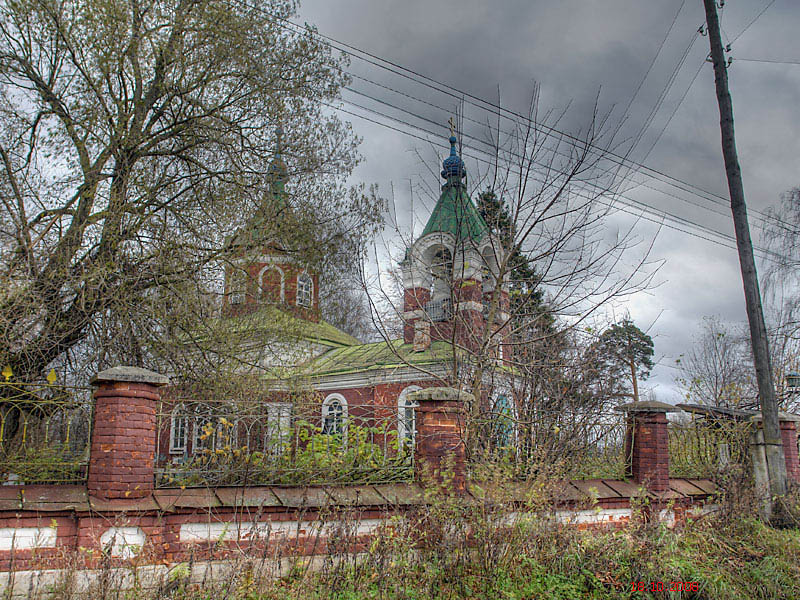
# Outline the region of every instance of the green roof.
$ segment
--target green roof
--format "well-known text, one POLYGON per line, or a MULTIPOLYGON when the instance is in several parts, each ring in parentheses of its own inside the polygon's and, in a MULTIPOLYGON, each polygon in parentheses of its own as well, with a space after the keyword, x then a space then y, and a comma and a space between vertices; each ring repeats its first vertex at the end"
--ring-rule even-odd
POLYGON ((448 342, 435 340, 427 350, 415 352, 412 345, 399 339, 388 342, 384 341, 334 349, 308 362, 299 369, 309 376, 330 375, 400 367, 411 365, 419 367, 439 363, 453 359, 453 346, 448 342))
POLYGON ((340 330, 326 321, 313 322, 299 317, 274 305, 263 305, 255 312, 238 316, 224 317, 216 320, 215 326, 219 329, 223 329, 226 334, 241 334, 243 338, 253 334, 264 333, 284 337, 288 340, 301 340, 319 343, 323 345, 334 347, 362 345, 358 339, 340 330))
POLYGON ((482 239, 489 229, 467 193, 465 186, 459 183, 448 182, 443 188, 442 192, 422 234, 424 236, 430 233, 442 232, 452 234, 457 241, 478 241, 482 239))

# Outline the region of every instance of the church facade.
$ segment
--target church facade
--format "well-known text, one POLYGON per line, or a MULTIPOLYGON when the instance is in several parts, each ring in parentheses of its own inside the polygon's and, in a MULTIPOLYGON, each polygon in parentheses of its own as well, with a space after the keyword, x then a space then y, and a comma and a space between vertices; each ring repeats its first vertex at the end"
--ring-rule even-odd
MULTIPOLYGON (((221 319, 234 328, 241 327, 240 336, 260 379, 271 391, 258 401, 271 424, 258 431, 285 431, 297 417, 291 398, 300 387, 315 398, 317 415, 302 415, 314 419, 323 433, 341 433, 351 419, 375 422, 382 419, 396 429, 399 440, 414 437, 413 406, 407 396, 420 388, 444 385, 474 389, 475 362, 482 363, 481 409, 515 413, 514 387, 507 327, 509 316, 508 282, 498 280, 498 253, 505 251, 479 213, 466 188, 466 170, 457 150, 456 136, 450 136, 450 155, 443 161, 441 194, 421 235, 407 249, 400 265, 403 279, 403 338, 363 343, 319 318, 319 277, 298 264, 280 244, 270 240, 240 252, 227 270, 221 319), (257 342, 262 331, 282 331, 286 338, 278 343, 279 351, 266 352, 257 342)), ((208 435, 209 417, 189 410, 183 399, 173 407, 168 430, 160 436, 159 451, 161 462, 178 461, 212 445, 214 434, 208 435)), ((285 171, 278 152, 274 165, 277 199, 282 195, 285 171)))

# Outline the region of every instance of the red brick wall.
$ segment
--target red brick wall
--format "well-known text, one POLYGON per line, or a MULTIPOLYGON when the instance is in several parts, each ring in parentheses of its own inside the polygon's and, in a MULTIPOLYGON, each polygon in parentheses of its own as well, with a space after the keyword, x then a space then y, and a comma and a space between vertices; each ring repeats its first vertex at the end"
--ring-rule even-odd
POLYGON ((800 483, 800 460, 798 456, 798 443, 796 423, 789 421, 780 421, 781 433, 788 477, 797 483, 800 483))
POLYGON ((156 445, 156 409, 160 396, 157 386, 142 383, 102 382, 95 392, 94 426, 92 432, 88 485, 89 489, 94 495, 110 498, 134 498, 149 495, 153 488, 155 449, 156 445))
POLYGON ((466 489, 466 464, 463 425, 463 407, 459 401, 424 400, 416 410, 417 432, 415 451, 415 474, 424 485, 427 477, 449 484, 454 492, 461 493, 466 489), (450 470, 449 477, 443 475, 450 470))
MULTIPOLYGON (((266 267, 276 266, 282 270, 284 287, 283 306, 291 308, 294 313, 303 318, 316 322, 320 321, 319 308, 319 276, 315 273, 309 273, 313 282, 312 304, 310 308, 298 307, 296 303, 297 285, 297 278, 304 270, 288 261, 286 256, 286 262, 253 262, 244 267, 248 277, 246 298, 244 303, 235 305, 230 303, 230 295, 226 293, 224 302, 223 311, 223 316, 239 316, 252 313, 257 310, 260 303, 269 302, 276 302, 280 297, 280 278, 275 274, 270 276, 270 268, 265 272, 266 278, 262 281, 260 277, 261 271, 266 267), (258 290, 261 284, 264 288, 263 293, 258 290)), ((263 254, 284 258, 283 253, 273 249, 266 249, 263 254)), ((228 292, 233 267, 229 267, 226 271, 226 292, 228 292)))
POLYGON ((669 484, 669 460, 667 423, 666 414, 662 412, 638 412, 632 413, 633 423, 633 448, 631 454, 631 466, 630 471, 635 482, 647 484, 649 489, 655 492, 667 491, 669 484))

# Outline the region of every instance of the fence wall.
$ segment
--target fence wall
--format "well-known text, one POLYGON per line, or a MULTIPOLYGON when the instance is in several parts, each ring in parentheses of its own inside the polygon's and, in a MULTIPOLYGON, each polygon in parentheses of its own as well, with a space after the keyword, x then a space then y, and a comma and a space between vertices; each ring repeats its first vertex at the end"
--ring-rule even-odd
MULTIPOLYGON (((252 483, 235 477, 192 488, 189 481, 176 480, 172 488, 155 487, 161 473, 156 454, 163 428, 157 423, 161 389, 167 378, 141 369, 118 367, 99 374, 94 381, 96 403, 85 485, 0 485, 0 571, 47 567, 76 560, 88 568, 105 561, 136 560, 143 564, 224 558, 228 552, 257 551, 260 555, 325 554, 337 531, 347 523, 355 532, 356 545, 367 542, 391 517, 413 515, 426 500, 425 486, 435 485, 445 491, 478 501, 486 496, 470 482, 464 436, 464 407, 470 400, 460 391, 433 387, 414 393, 413 456, 388 430, 396 431, 398 415, 363 414, 353 433, 368 435, 355 459, 376 467, 403 468, 403 482, 355 483, 345 486, 334 480, 305 481, 295 485, 220 485, 224 483, 252 483), (390 419, 391 428, 377 422, 379 417, 390 419)), ((654 514, 671 507, 669 518, 680 517, 685 511, 700 507, 712 497, 716 488, 708 479, 669 478, 669 449, 666 414, 672 407, 653 402, 624 407, 626 423, 622 454, 629 477, 561 481, 553 498, 560 519, 583 526, 624 522, 631 517, 631 498, 647 494, 654 514)), ((529 490, 521 484, 508 486, 509 511, 524 511, 529 490)), ((229 451, 253 452, 253 439, 242 430, 228 436, 229 451)), ((273 432, 287 449, 303 452, 298 428, 273 432)), ((596 434, 597 447, 619 454, 620 435, 596 434)), ((308 419, 304 431, 313 435, 328 425, 308 419)), ((210 421, 208 430, 205 441, 217 435, 216 422, 210 421)), ((262 425, 247 423, 252 432, 262 425)), ((346 432, 328 432, 341 438, 346 432)))

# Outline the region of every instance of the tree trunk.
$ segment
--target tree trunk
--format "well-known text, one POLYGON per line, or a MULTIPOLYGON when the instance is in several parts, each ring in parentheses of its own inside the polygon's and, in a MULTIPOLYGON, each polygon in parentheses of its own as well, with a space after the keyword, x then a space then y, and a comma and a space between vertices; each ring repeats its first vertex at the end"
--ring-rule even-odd
POLYGON ((638 386, 638 382, 636 372, 636 367, 632 356, 629 360, 629 364, 631 371, 632 382, 633 390, 633 401, 638 403, 639 399, 638 386))

